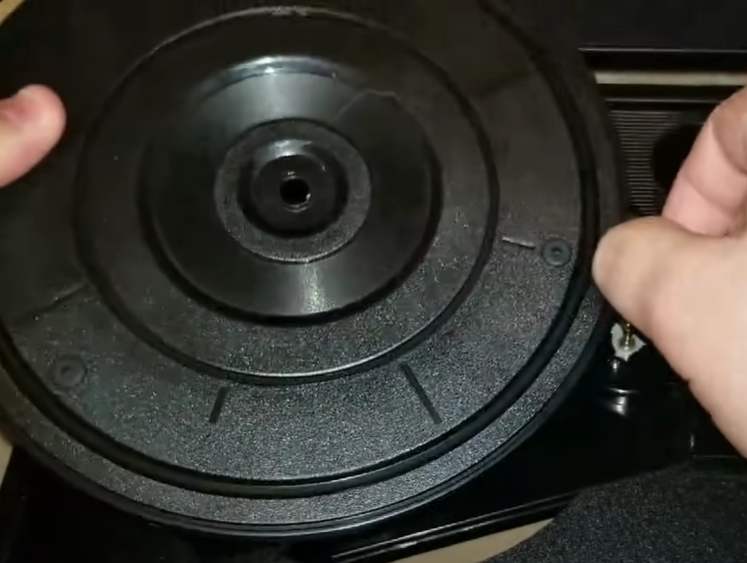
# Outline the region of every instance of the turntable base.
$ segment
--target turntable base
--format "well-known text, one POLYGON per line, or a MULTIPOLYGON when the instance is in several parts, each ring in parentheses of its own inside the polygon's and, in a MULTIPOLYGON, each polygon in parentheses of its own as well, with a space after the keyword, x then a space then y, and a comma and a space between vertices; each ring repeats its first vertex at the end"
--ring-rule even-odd
MULTIPOLYGON (((438 552, 407 560, 407 563, 433 563, 442 561, 457 561, 461 563, 473 563, 483 559, 492 553, 496 553, 518 541, 522 541, 538 530, 537 526, 530 526, 495 536, 491 536, 475 542, 457 546, 438 552)), ((21 0, 4 0, 0 5, 0 20, 3 16, 2 11, 7 10, 15 4, 20 4, 21 0)), ((562 479, 559 470, 557 475, 548 474, 547 479, 551 480, 555 478, 562 479)), ((684 454, 679 450, 676 455, 684 458, 684 454)), ((0 469, 2 466, 2 455, 0 455, 0 469)), ((674 420, 673 417, 666 420, 674 420)), ((5 448, 9 455, 9 449, 5 448)))

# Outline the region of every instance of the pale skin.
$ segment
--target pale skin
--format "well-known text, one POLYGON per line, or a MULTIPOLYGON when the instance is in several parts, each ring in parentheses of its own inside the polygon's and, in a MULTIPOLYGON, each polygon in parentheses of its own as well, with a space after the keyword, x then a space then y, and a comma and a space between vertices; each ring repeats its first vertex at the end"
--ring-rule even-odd
MULTIPOLYGON (((747 454, 747 95, 745 89, 717 108, 709 120, 677 179, 662 217, 633 221, 613 229, 601 242, 594 264, 595 279, 605 296, 623 316, 651 339, 685 380, 724 433, 743 454, 747 454)), ((0 100, 0 187, 9 185, 39 163, 59 141, 65 126, 65 112, 59 98, 46 87, 33 86, 6 100, 0 100)))
POLYGON ((742 90, 719 107, 708 120, 676 180, 662 217, 634 221, 615 228, 602 240, 594 264, 594 274, 600 288, 612 305, 630 322, 651 338, 673 367, 689 384, 690 388, 728 439, 747 456, 747 236, 745 217, 747 210, 747 90, 742 90))

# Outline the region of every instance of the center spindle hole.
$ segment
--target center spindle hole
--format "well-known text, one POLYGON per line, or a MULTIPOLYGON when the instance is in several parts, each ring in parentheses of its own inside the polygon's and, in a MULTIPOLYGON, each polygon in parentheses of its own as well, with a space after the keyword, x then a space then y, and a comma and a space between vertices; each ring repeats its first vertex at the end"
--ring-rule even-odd
POLYGON ((311 188, 308 182, 302 178, 292 177, 283 181, 280 186, 280 197, 286 207, 295 211, 301 210, 307 206, 311 199, 311 188))

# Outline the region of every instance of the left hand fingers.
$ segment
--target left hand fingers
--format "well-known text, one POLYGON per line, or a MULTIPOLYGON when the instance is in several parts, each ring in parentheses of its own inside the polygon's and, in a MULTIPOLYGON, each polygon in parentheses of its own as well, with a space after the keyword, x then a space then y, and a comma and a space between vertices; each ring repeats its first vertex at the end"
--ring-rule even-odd
POLYGON ((42 159, 55 145, 61 137, 65 123, 65 113, 61 101, 51 90, 42 86, 30 86, 22 90, 13 97, 0 101, 0 187, 6 186, 26 173, 42 159))

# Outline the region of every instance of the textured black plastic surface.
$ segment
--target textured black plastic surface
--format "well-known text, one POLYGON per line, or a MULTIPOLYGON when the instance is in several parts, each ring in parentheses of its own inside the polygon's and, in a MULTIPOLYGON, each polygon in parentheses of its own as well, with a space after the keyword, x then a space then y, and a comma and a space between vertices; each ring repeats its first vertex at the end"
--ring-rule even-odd
POLYGON ((442 495, 517 447, 564 396, 587 365, 597 339, 602 306, 589 281, 589 262, 599 234, 621 216, 614 145, 596 94, 581 64, 527 35, 501 7, 488 2, 309 1, 309 6, 278 8, 263 2, 102 3, 62 1, 24 7, 0 32, 0 93, 27 81, 44 81, 59 90, 69 109, 71 128, 60 149, 37 172, 2 194, 0 209, 0 314, 3 320, 0 402, 20 441, 82 487, 153 519, 224 533, 263 535, 308 534, 371 522, 442 495), (276 193, 271 200, 245 199, 245 173, 235 154, 248 155, 250 181, 282 188, 284 179, 303 179, 314 201, 335 201, 338 188, 346 192, 339 214, 276 193), (339 250, 323 246, 345 231, 313 244, 309 239, 340 225, 357 197, 364 201, 350 218, 355 235, 339 250), (247 230, 231 232, 228 215, 275 239, 258 249, 247 230), (72 385, 54 375, 60 358, 78 367, 72 385), (15 49, 31 32, 49 35, 34 51, 15 49), (280 208, 288 201, 309 215, 299 224, 280 208), (279 155, 273 134, 292 144, 279 155), (280 131, 255 133, 269 123, 281 124, 280 131), (339 164, 344 182, 327 173, 339 164), (325 259, 340 268, 325 274, 325 259), (303 152, 308 144, 325 154, 303 152))
MULTIPOLYGON (((690 456, 713 459, 736 455, 687 392, 687 388, 653 349, 647 348, 626 367, 613 363, 611 348, 604 347, 571 395, 542 428, 500 463, 454 493, 423 508, 352 534, 297 546, 290 551, 295 560, 385 563, 557 515, 577 491, 598 483, 686 461, 690 456)), ((560 515, 554 528, 510 556, 522 560, 555 560, 564 556, 573 562, 581 551, 591 560, 608 557, 616 562, 632 553, 637 560, 655 557, 678 561, 689 555, 723 561, 741 553, 739 522, 745 512, 740 490, 723 485, 739 475, 720 472, 707 480, 692 477, 692 471, 673 471, 668 474, 581 495, 568 514, 560 515)), ((16 454, 0 494, 0 550, 13 563, 50 559, 88 563, 130 560, 184 563, 196 558, 204 563, 265 560, 254 542, 209 539, 151 525, 110 508, 70 488, 22 454, 16 454)), ((663 190, 653 181, 658 142, 679 125, 688 125, 694 110, 703 115, 729 92, 698 88, 604 88, 619 130, 626 140, 623 151, 629 166, 631 201, 651 205, 663 190), (673 117, 662 127, 644 128, 648 111, 673 117)), ((704 475, 702 462, 693 469, 704 475)))
MULTIPOLYGON (((679 382, 651 349, 636 359, 634 365, 614 373, 608 368, 612 350, 605 347, 569 398, 544 426, 501 463, 451 495, 404 516, 352 533, 298 543, 289 538, 290 553, 296 561, 335 561, 341 563, 385 563, 557 515, 580 490, 596 484, 685 461, 691 454, 693 411, 685 385, 679 382)), ((182 562, 195 557, 203 563, 221 563, 229 561, 262 561, 255 552, 262 544, 226 538, 216 539, 151 525, 136 517, 124 514, 74 490, 22 454, 13 458, 5 486, 0 491, 0 517, 8 513, 15 527, 0 530, 0 552, 8 551, 8 563, 45 560, 52 554, 59 560, 93 563, 127 560, 182 562)))

